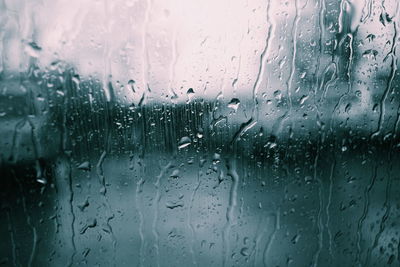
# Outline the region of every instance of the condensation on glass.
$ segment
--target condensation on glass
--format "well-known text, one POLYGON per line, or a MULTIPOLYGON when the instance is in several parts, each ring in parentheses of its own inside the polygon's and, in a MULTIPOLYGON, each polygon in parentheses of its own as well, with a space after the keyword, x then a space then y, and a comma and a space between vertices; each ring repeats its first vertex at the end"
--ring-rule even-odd
POLYGON ((381 266, 400 264, 400 173, 399 142, 400 104, 398 51, 400 14, 399 1, 351 0, 230 1, 136 0, 56 0, 52 1, 0 0, 0 265, 11 266, 381 266))

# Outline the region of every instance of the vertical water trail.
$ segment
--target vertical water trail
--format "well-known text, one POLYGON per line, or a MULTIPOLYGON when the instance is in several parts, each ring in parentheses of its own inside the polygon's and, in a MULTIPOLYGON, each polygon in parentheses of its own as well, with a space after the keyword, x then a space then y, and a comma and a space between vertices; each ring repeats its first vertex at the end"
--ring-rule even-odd
MULTIPOLYGON (((197 263, 195 254, 193 246, 196 241, 196 235, 194 226, 192 220, 192 210, 194 202, 197 192, 200 187, 201 183, 201 179, 200 178, 203 174, 201 170, 202 169, 200 169, 197 174, 197 183, 190 197, 189 201, 190 205, 188 209, 188 213, 187 217, 188 223, 188 227, 190 230, 191 234, 190 251, 192 258, 192 262, 194 266, 197 266, 197 263)), ((201 168, 201 166, 198 167, 201 168)))
POLYGON ((341 33, 344 31, 344 26, 345 26, 343 22, 344 22, 344 16, 345 16, 344 12, 345 8, 345 4, 348 4, 347 0, 340 0, 339 9, 338 24, 338 32, 341 33))
POLYGON ((170 160, 165 166, 161 167, 161 170, 159 174, 156 178, 156 183, 155 181, 154 185, 156 189, 156 194, 153 200, 154 212, 154 216, 152 224, 152 232, 155 239, 154 246, 156 254, 157 267, 158 266, 160 266, 159 257, 159 233, 157 228, 157 224, 159 215, 159 206, 161 198, 161 192, 160 185, 162 177, 163 177, 171 166, 172 164, 170 160))
MULTIPOLYGON (((300 20, 301 11, 307 6, 308 0, 300 9, 298 1, 300 0, 295 0, 295 16, 293 22, 291 34, 293 43, 292 54, 292 58, 289 76, 286 82, 286 88, 288 99, 288 109, 280 119, 278 123, 276 135, 280 132, 282 127, 283 127, 286 120, 290 119, 290 114, 292 110, 292 97, 291 93, 294 76, 296 69, 297 46, 297 36, 298 24, 300 20)), ((292 130, 292 123, 291 121, 290 126, 292 130)))
POLYGON ((173 30, 171 44, 172 55, 172 59, 170 63, 169 70, 169 82, 168 86, 169 94, 170 99, 173 99, 177 97, 177 95, 173 88, 173 84, 175 79, 175 72, 178 59, 179 56, 177 48, 177 30, 175 25, 173 28, 173 30))
POLYGON ((111 86, 108 85, 111 83, 111 51, 110 47, 111 35, 111 26, 112 18, 109 13, 110 8, 108 0, 104 0, 104 12, 106 19, 107 23, 105 28, 106 28, 104 43, 103 56, 103 62, 104 66, 103 75, 103 88, 107 103, 108 102, 115 99, 113 99, 113 95, 114 93, 111 86))
MULTIPOLYGON (((388 96, 392 88, 392 84, 395 76, 397 72, 397 62, 398 60, 396 55, 397 39, 398 32, 396 20, 393 22, 394 28, 394 33, 392 41, 392 46, 390 51, 386 57, 385 58, 386 60, 389 56, 391 59, 391 71, 388 79, 386 88, 380 100, 380 111, 377 130, 371 135, 371 139, 372 138, 376 136, 379 135, 382 128, 385 116, 385 103, 388 96)), ((399 4, 397 7, 396 15, 397 15, 399 4)))
MULTIPOLYGON (((237 85, 238 79, 239 81, 239 76, 241 69, 241 62, 242 58, 241 53, 241 49, 244 38, 244 35, 243 32, 238 43, 238 55, 237 60, 238 62, 236 72, 231 84, 233 91, 233 95, 236 96, 237 85)), ((268 23, 268 20, 267 21, 268 23)))
POLYGON ((397 109, 397 113, 396 115, 397 117, 393 127, 392 134, 393 132, 393 138, 395 141, 398 135, 399 128, 400 122, 400 103, 397 109))
POLYGON ((314 160, 314 181, 317 181, 318 185, 318 194, 319 202, 317 218, 317 228, 318 242, 318 246, 313 258, 313 266, 318 266, 319 255, 320 255, 323 245, 323 236, 324 226, 322 222, 322 218, 323 200, 323 196, 322 192, 323 184, 320 178, 317 174, 319 156, 321 143, 319 142, 318 141, 318 146, 317 153, 314 160))
POLYGON ((333 259, 332 244, 332 235, 330 227, 330 212, 329 212, 331 205, 332 201, 333 185, 333 178, 334 170, 336 166, 336 160, 335 158, 331 165, 329 180, 329 188, 328 199, 326 207, 326 222, 325 226, 327 230, 328 234, 329 244, 329 254, 331 258, 332 259, 333 259))
POLYGON ((6 213, 7 213, 8 225, 8 230, 10 234, 10 238, 12 251, 12 261, 14 266, 19 266, 21 265, 20 263, 17 265, 17 252, 15 240, 14 233, 13 224, 11 219, 9 210, 7 210, 6 213))
POLYGON ((107 194, 106 182, 103 169, 103 164, 107 154, 106 151, 103 151, 96 165, 96 171, 100 184, 101 187, 100 192, 104 200, 104 203, 108 210, 109 214, 106 219, 107 230, 110 232, 113 248, 113 257, 114 267, 116 264, 116 252, 117 240, 115 236, 111 225, 110 222, 115 216, 112 211, 112 210, 107 194))
MULTIPOLYGON (((320 148, 323 144, 324 141, 322 135, 323 130, 321 120, 320 122, 320 117, 322 114, 319 109, 319 105, 317 103, 317 89, 314 89, 314 105, 316 109, 317 113, 318 137, 317 152, 316 156, 314 160, 314 180, 318 182, 318 192, 319 204, 317 220, 318 238, 318 247, 314 255, 313 261, 313 265, 316 266, 318 265, 319 256, 323 247, 324 227, 326 227, 328 232, 329 242, 329 254, 332 258, 331 239, 331 233, 329 227, 329 208, 331 204, 332 190, 333 183, 332 179, 335 161, 332 163, 331 168, 329 180, 329 185, 328 200, 325 209, 326 217, 327 217, 325 225, 323 224, 323 220, 322 216, 324 200, 323 195, 323 184, 321 178, 317 174, 318 161, 320 153, 320 148)), ((324 30, 323 17, 325 9, 325 1, 322 2, 323 10, 320 14, 320 49, 318 58, 317 69, 317 77, 319 76, 318 72, 319 72, 321 56, 322 52, 322 41, 324 34, 324 30)), ((318 77, 317 79, 316 88, 318 88, 318 77)))
POLYGON ((74 199, 74 195, 72 181, 71 151, 68 148, 68 141, 69 131, 67 126, 68 108, 70 101, 69 94, 70 96, 70 85, 67 81, 63 84, 64 100, 63 98, 62 113, 61 144, 63 156, 60 160, 60 164, 67 165, 67 169, 68 168, 66 173, 61 173, 60 178, 63 179, 65 174, 68 175, 69 206, 69 210, 72 218, 70 228, 71 226, 71 245, 73 249, 68 266, 72 266, 74 263, 74 258, 76 254, 75 233, 75 218, 76 220, 73 204, 74 199))
POLYGON ((148 79, 149 71, 149 55, 147 47, 147 35, 148 29, 149 19, 151 8, 151 1, 153 0, 146 0, 146 6, 144 16, 143 26, 142 33, 142 77, 143 95, 142 97, 144 101, 146 92, 149 88, 149 83, 148 79))
POLYGON ((18 149, 16 154, 15 149, 15 148, 17 144, 18 131, 25 125, 26 121, 25 117, 18 122, 16 124, 14 128, 13 136, 12 138, 12 142, 11 146, 9 159, 13 162, 17 162, 18 158, 18 149))
MULTIPOLYGON (((314 104, 317 110, 317 111, 319 115, 319 112, 317 102, 317 96, 318 90, 320 87, 319 85, 323 83, 324 79, 323 78, 320 82, 319 78, 320 76, 319 74, 321 66, 321 57, 324 53, 323 42, 325 38, 325 26, 324 22, 326 9, 326 0, 321 0, 319 1, 321 8, 320 6, 319 19, 319 49, 317 59, 317 63, 315 73, 316 80, 315 84, 314 93, 314 104)), ((326 73, 329 67, 329 64, 325 69, 324 73, 326 73)))
POLYGON ((239 42, 239 55, 237 60, 238 60, 237 70, 234 78, 231 85, 232 85, 233 91, 233 95, 236 96, 237 85, 238 79, 239 81, 239 76, 241 68, 241 59, 242 61, 241 52, 241 45, 244 38, 243 34, 239 42))
MULTIPOLYGON (((273 37, 273 33, 274 25, 271 23, 270 18, 271 0, 268 0, 267 6, 266 9, 266 19, 268 27, 267 28, 267 34, 264 48, 260 56, 260 61, 258 70, 257 74, 252 90, 252 95, 253 103, 251 119, 256 121, 257 123, 258 119, 258 91, 261 85, 261 83, 264 79, 263 78, 266 73, 266 69, 268 50, 270 47, 270 42, 273 37)), ((267 88, 267 84, 265 87, 267 88)))
POLYGON ((20 180, 17 176, 13 170, 12 174, 14 178, 17 183, 21 195, 23 211, 26 217, 26 222, 29 228, 31 229, 33 238, 32 239, 32 247, 31 252, 29 258, 28 265, 26 266, 30 267, 33 266, 34 259, 36 255, 36 249, 38 241, 37 231, 35 226, 33 225, 31 217, 26 206, 26 201, 23 187, 20 180))
POLYGON ((265 247, 263 255, 263 266, 268 266, 267 262, 270 251, 272 244, 275 239, 276 233, 279 229, 280 231, 280 209, 279 207, 275 215, 274 213, 275 221, 274 228, 265 247))
MULTIPOLYGON (((389 217, 391 209, 391 201, 390 203, 391 189, 392 178, 391 171, 392 166, 391 164, 388 174, 385 192, 385 201, 383 206, 384 206, 385 211, 381 219, 380 225, 379 226, 379 230, 375 237, 372 247, 368 249, 367 254, 366 262, 365 262, 364 266, 369 266, 371 256, 373 251, 378 245, 380 238, 382 234, 385 229, 386 222, 389 217)), ((388 162, 391 162, 391 157, 390 152, 389 150, 389 155, 388 162)))
POLYGON ((333 115, 339 109, 343 100, 347 95, 348 97, 352 90, 352 70, 354 58, 354 41, 355 35, 358 29, 358 26, 353 32, 351 28, 351 23, 350 21, 353 14, 350 12, 347 13, 345 12, 347 4, 351 10, 357 8, 351 3, 347 0, 342 0, 340 5, 339 24, 339 32, 340 40, 338 40, 339 47, 345 41, 348 36, 349 40, 349 54, 348 58, 349 62, 346 68, 347 84, 347 91, 341 95, 338 101, 333 110, 333 115))
POLYGON ((354 41, 355 35, 354 37, 353 33, 349 33, 348 36, 350 39, 350 43, 349 48, 350 52, 349 57, 349 62, 347 70, 348 88, 346 95, 347 93, 347 95, 351 92, 352 88, 352 81, 351 83, 352 75, 352 68, 354 57, 354 41))
POLYGON ((223 257, 222 266, 226 266, 228 259, 229 259, 230 245, 229 239, 230 235, 230 231, 235 219, 234 215, 235 209, 237 205, 237 195, 239 180, 239 176, 236 169, 236 164, 237 159, 233 156, 227 161, 228 176, 232 178, 231 185, 229 196, 229 201, 227 210, 226 215, 226 223, 223 230, 222 234, 223 242, 222 255, 223 257))
POLYGON ((240 128, 236 131, 230 143, 230 149, 232 150, 237 140, 238 141, 242 135, 257 124, 257 121, 254 121, 252 116, 248 121, 247 121, 241 124, 240 128))
POLYGON ((321 95, 319 100, 318 101, 322 104, 323 101, 321 101, 327 97, 328 90, 330 86, 331 87, 338 78, 337 75, 337 65, 336 63, 331 61, 326 67, 324 71, 324 75, 326 75, 331 67, 333 69, 332 74, 326 82, 324 82, 324 78, 322 81, 321 79, 320 87, 321 95))
MULTIPOLYGON (((332 62, 335 66, 335 69, 338 74, 335 79, 335 80, 339 80, 340 72, 340 65, 339 58, 336 51, 339 48, 337 47, 343 44, 344 38, 343 36, 345 32, 345 28, 346 24, 345 21, 346 15, 344 11, 345 11, 345 7, 348 3, 348 1, 346 0, 341 0, 339 5, 338 28, 338 39, 335 44, 334 48, 334 52, 332 55, 332 62)), ((340 106, 341 103, 344 98, 350 91, 350 87, 348 85, 347 92, 345 93, 340 96, 338 101, 335 105, 332 112, 332 117, 330 123, 330 131, 333 132, 334 121, 335 121, 333 117, 336 112, 340 106)), ((353 38, 351 34, 350 38, 353 38)))
POLYGON ((290 70, 290 72, 287 82, 286 80, 286 85, 288 100, 288 115, 289 117, 291 112, 292 106, 292 98, 291 93, 294 75, 296 70, 297 45, 297 36, 298 24, 300 20, 300 11, 298 5, 298 0, 294 0, 295 8, 295 16, 293 22, 291 34, 293 43, 292 58, 290 70))
POLYGON ((72 219, 71 222, 71 241, 73 249, 73 252, 71 256, 69 265, 67 266, 72 266, 74 263, 74 258, 76 254, 75 234, 75 222, 76 218, 73 205, 74 197, 73 184, 72 179, 72 175, 71 160, 68 156, 67 160, 68 164, 68 181, 69 201, 69 206, 72 219))
POLYGON ((315 80, 317 81, 316 83, 317 87, 319 83, 319 71, 321 64, 321 55, 325 54, 324 53, 323 43, 325 39, 325 25, 324 21, 326 12, 326 0, 320 0, 321 6, 319 16, 319 52, 317 60, 316 75, 317 79, 315 80))
MULTIPOLYGON (((391 49, 385 59, 390 56, 392 60, 391 63, 391 72, 390 76, 388 80, 387 87, 381 100, 380 109, 380 114, 377 131, 370 137, 372 137, 379 134, 381 130, 385 114, 385 102, 388 95, 391 90, 393 80, 395 75, 397 71, 397 57, 396 52, 398 31, 395 19, 393 22, 394 32, 391 49)), ((369 264, 372 252, 378 245, 380 237, 385 229, 385 224, 390 215, 391 207, 390 198, 392 178, 391 172, 392 166, 391 164, 389 169, 385 194, 385 200, 384 204, 385 212, 381 219, 378 233, 376 234, 372 248, 369 248, 367 252, 366 264, 365 265, 369 264)), ((397 18, 399 10, 400 3, 397 3, 396 10, 394 17, 397 18)), ((389 150, 388 158, 388 162, 391 162, 391 150, 389 150)), ((382 7, 384 10, 384 2, 382 2, 382 7)))
POLYGON ((99 181, 101 187, 100 192, 103 196, 104 195, 106 194, 106 184, 102 166, 106 156, 106 151, 103 151, 97 163, 96 167, 96 171, 99 181))
POLYGON ((378 166, 375 166, 370 182, 366 187, 364 191, 364 206, 362 214, 358 221, 357 228, 357 246, 356 263, 360 266, 362 266, 361 257, 362 250, 361 246, 362 238, 362 228, 367 215, 369 210, 370 195, 370 191, 371 191, 375 183, 377 176, 377 172, 378 166))
MULTIPOLYGON (((58 217, 59 217, 60 207, 60 202, 61 196, 60 198, 59 186, 56 182, 52 184, 54 185, 55 199, 54 210, 55 214, 50 217, 50 218, 54 220, 54 228, 53 239, 54 245, 59 239, 59 233, 61 225, 61 224, 58 217)), ((53 177, 58 177, 54 174, 56 174, 55 170, 53 173, 53 177)))
POLYGON ((373 5, 373 1, 371 0, 366 0, 365 3, 362 13, 361 19, 360 22, 364 23, 369 17, 370 19, 370 17, 372 13, 373 5))
POLYGON ((140 196, 143 190, 143 185, 145 181, 143 178, 144 176, 144 171, 143 169, 144 167, 140 157, 139 158, 139 164, 141 168, 140 178, 139 179, 136 184, 135 197, 135 204, 139 217, 139 228, 138 230, 141 244, 140 245, 139 258, 139 262, 138 266, 143 266, 143 263, 144 257, 143 257, 145 242, 143 230, 144 224, 144 218, 141 205, 140 196))
POLYGON ((36 162, 36 180, 41 182, 43 183, 47 183, 47 180, 45 176, 44 175, 44 170, 42 169, 43 167, 39 160, 40 158, 39 149, 38 138, 35 132, 36 128, 31 118, 30 119, 28 115, 27 120, 27 121, 31 128, 31 136, 30 134, 33 150, 34 155, 36 162))
MULTIPOLYGON (((256 233, 256 236, 254 244, 254 266, 258 266, 259 253, 260 249, 260 245, 263 238, 267 232, 270 221, 270 216, 266 214, 263 216, 265 214, 261 214, 261 217, 259 221, 256 233), (259 228, 260 229, 263 229, 260 234, 259 228)), ((261 261, 263 260, 261 257, 261 261)))

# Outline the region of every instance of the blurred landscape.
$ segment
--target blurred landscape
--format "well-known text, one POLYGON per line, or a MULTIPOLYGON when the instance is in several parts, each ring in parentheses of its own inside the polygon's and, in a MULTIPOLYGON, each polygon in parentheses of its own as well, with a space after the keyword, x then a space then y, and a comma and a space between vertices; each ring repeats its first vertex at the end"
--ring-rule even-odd
POLYGON ((399 5, 396 1, 323 1, 263 2, 181 3, 173 0, 164 2, 140 1, 90 2, 86 3, 57 1, 48 5, 1 1, 0 38, 1 67, 0 72, 0 214, 0 265, 9 266, 305 266, 396 266, 400 263, 399 203, 400 189, 400 98, 397 54, 399 5), (52 25, 42 17, 47 14, 54 20, 52 25), (97 24, 92 19, 104 14, 97 24))

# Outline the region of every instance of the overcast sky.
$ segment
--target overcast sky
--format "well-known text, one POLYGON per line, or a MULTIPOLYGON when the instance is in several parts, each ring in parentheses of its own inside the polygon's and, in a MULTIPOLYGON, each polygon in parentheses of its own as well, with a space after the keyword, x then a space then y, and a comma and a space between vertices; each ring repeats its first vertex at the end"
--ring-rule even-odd
MULTIPOLYGON (((251 97, 254 89, 259 94, 270 85, 283 90, 291 75, 295 77, 305 75, 301 73, 291 73, 291 67, 295 62, 293 58, 293 42, 308 42, 313 46, 317 37, 318 15, 321 9, 320 3, 313 1, 287 1, 241 0, 203 0, 199 1, 169 0, 44 0, 40 1, 20 0, 1 0, 1 9, 4 15, 0 21, 4 29, 1 33, 3 41, 3 68, 9 70, 20 70, 26 68, 29 57, 37 57, 39 66, 44 70, 52 61, 60 59, 73 65, 82 77, 94 76, 104 82, 112 81, 121 101, 138 101, 149 86, 151 93, 147 93, 148 99, 165 100, 176 94, 178 101, 187 101, 187 89, 192 87, 197 97, 216 98, 220 93, 229 100, 234 94, 251 97), (268 65, 271 73, 269 79, 265 79, 265 68, 258 79, 263 82, 256 83, 260 64, 268 65), (268 36, 269 43, 263 63, 260 57, 265 48, 268 36), (42 50, 36 50, 28 45, 33 40, 42 50), (127 83, 131 80, 136 81, 133 85, 135 93, 127 83), (303 20, 296 22, 296 3, 299 17, 303 20), (294 40, 293 33, 297 34, 294 40)), ((360 1, 342 1, 342 9, 351 15, 350 29, 355 29, 364 15, 368 13, 368 6, 360 1)), ((394 5, 395 1, 386 1, 387 11, 394 5)))

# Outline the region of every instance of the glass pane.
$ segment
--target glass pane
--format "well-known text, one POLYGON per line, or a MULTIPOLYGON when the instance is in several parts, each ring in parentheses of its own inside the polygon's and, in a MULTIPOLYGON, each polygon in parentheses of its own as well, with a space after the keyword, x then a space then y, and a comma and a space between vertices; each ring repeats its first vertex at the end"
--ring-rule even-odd
POLYGON ((114 0, 60 0, 46 1, 0 0, 0 175, 2 184, 0 188, 0 263, 5 266, 373 266, 399 265, 400 249, 399 219, 400 173, 399 143, 400 101, 398 62, 399 1, 394 0, 378 1, 334 0, 252 1, 114 0))

